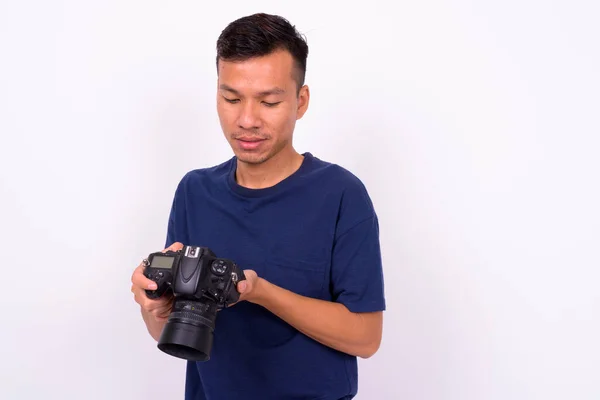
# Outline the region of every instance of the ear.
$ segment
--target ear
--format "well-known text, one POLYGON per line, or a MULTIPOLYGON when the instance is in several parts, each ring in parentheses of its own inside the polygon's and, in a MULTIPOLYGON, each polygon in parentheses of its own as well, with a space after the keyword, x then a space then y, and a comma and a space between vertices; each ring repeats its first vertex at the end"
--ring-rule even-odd
POLYGON ((298 99, 297 118, 295 119, 301 119, 307 110, 308 108, 309 103, 310 93, 309 89, 307 85, 304 85, 300 90, 298 95, 298 99))

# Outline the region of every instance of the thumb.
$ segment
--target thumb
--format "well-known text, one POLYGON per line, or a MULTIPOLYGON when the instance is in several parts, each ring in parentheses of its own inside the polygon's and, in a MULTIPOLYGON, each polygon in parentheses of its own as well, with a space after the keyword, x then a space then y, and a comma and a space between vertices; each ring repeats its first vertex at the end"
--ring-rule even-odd
POLYGON ((246 280, 242 281, 237 284, 237 288, 239 292, 240 293, 244 293, 246 290, 247 286, 247 282, 245 281, 246 280))

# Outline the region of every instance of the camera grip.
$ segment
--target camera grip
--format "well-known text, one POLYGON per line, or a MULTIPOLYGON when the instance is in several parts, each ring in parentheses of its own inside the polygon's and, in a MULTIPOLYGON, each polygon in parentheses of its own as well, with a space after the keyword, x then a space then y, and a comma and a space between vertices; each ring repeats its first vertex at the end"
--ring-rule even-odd
POLYGON ((153 281, 157 284, 157 290, 151 290, 145 289, 146 296, 150 299, 157 299, 163 296, 169 287, 168 280, 169 280, 167 275, 171 275, 169 273, 165 273, 159 270, 153 269, 147 267, 144 271, 144 275, 149 279, 153 281))
POLYGON ((164 293, 167 290, 158 291, 160 290, 151 290, 145 289, 145 293, 148 298, 151 299, 157 299, 161 297, 164 293))

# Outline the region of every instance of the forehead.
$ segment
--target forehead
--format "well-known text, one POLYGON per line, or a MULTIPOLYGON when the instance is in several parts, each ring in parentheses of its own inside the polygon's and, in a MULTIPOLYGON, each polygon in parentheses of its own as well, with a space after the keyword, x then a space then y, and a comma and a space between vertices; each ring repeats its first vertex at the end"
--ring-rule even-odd
POLYGON ((241 92, 246 91, 259 91, 267 89, 274 86, 280 87, 287 91, 289 89, 294 87, 295 83, 293 78, 294 66, 293 58, 289 52, 285 51, 277 51, 266 56, 256 57, 243 61, 234 62, 230 61, 219 60, 218 77, 219 84, 225 84, 241 92))

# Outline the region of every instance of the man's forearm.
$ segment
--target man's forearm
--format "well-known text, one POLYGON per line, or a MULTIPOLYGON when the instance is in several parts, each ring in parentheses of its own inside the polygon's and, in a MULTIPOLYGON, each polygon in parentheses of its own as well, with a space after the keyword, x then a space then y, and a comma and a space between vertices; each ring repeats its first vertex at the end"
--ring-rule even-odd
POLYGON ((343 304, 305 297, 272 284, 259 277, 257 294, 260 293, 253 302, 264 307, 304 334, 321 343, 342 352, 364 358, 368 358, 376 352, 380 344, 382 325, 382 313, 354 313, 348 310, 343 304))
POLYGON ((164 327, 166 323, 166 320, 162 321, 157 320, 155 316, 146 311, 142 309, 141 313, 149 333, 157 342, 159 339, 161 334, 164 327))

